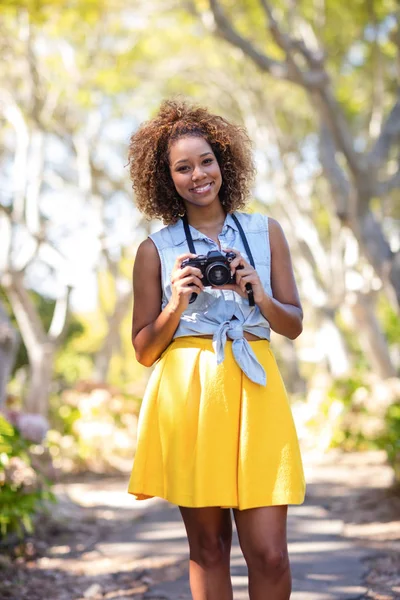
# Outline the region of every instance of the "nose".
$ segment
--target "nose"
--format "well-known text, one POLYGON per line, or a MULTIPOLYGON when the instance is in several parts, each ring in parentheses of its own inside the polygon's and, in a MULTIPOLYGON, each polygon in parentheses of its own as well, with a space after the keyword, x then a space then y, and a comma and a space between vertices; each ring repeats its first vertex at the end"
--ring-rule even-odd
POLYGON ((202 169, 201 166, 196 166, 193 171, 192 176, 192 181, 194 182, 203 179, 206 175, 202 169))

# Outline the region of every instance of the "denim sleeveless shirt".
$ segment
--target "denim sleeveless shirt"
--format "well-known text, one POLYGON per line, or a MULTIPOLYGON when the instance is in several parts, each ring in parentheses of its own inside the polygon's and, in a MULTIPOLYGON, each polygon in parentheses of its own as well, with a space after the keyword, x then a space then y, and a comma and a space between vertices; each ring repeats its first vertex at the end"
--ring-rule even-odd
MULTIPOLYGON (((224 350, 227 338, 233 341, 232 350, 236 361, 247 377, 259 385, 266 385, 266 374, 243 334, 245 330, 262 339, 270 340, 270 325, 257 306, 250 307, 247 299, 230 290, 222 290, 206 287, 181 315, 179 324, 174 334, 174 338, 186 336, 213 335, 213 344, 218 365, 224 358, 224 350)), ((235 213, 242 226, 252 253, 256 269, 266 293, 272 296, 271 281, 271 257, 268 228, 268 217, 260 214, 235 213)), ((166 306, 172 295, 171 274, 177 256, 189 252, 182 220, 165 227, 149 236, 157 248, 161 264, 162 290, 162 310, 166 306)), ((218 237, 222 251, 226 248, 238 249, 246 261, 250 263, 238 229, 231 215, 227 214, 222 230, 218 237)), ((190 229, 197 254, 206 254, 211 250, 219 250, 216 242, 191 226, 190 229)))

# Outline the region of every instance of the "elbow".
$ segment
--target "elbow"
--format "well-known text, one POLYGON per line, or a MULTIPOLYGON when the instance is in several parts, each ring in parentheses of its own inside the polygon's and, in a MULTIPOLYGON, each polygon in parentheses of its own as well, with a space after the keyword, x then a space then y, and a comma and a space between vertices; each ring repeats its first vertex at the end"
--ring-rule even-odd
POLYGON ((135 342, 136 341, 132 340, 132 344, 135 351, 135 355, 137 362, 145 367, 151 367, 154 365, 155 361, 153 358, 141 350, 135 342))
POLYGON ((138 358, 137 354, 137 360, 142 366, 149 367, 153 366, 153 365, 155 361, 146 359, 147 358, 138 358))
POLYGON ((293 329, 290 336, 287 336, 292 340, 294 340, 299 337, 303 330, 303 325, 302 320, 299 320, 299 321, 293 329))
POLYGON ((155 361, 150 358, 151 357, 146 356, 146 354, 139 351, 135 350, 135 354, 137 362, 146 367, 151 367, 154 363, 155 361))
POLYGON ((146 367, 151 367, 154 363, 155 361, 149 356, 140 348, 138 344, 135 344, 135 338, 132 338, 132 344, 135 352, 135 356, 138 363, 146 367))

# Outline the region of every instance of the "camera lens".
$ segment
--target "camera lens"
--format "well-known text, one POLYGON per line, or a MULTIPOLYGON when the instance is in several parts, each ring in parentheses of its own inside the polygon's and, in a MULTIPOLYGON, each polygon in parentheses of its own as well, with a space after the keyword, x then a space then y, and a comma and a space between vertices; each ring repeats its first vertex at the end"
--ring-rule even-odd
POLYGON ((221 286, 226 284, 230 281, 231 277, 230 275, 230 271, 224 263, 214 262, 206 268, 206 275, 210 284, 216 286, 221 286))

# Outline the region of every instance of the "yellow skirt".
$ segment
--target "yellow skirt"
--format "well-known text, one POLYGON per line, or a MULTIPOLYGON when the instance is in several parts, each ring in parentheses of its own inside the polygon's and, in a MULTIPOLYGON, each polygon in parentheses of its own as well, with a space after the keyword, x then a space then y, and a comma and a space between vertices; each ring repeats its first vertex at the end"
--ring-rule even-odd
POLYGON ((243 509, 273 505, 300 504, 304 501, 305 484, 298 440, 285 388, 268 340, 249 342, 257 357, 267 373, 267 386, 263 387, 249 380, 235 362, 232 352, 232 342, 228 341, 225 350, 225 360, 217 366, 211 338, 185 337, 173 340, 157 363, 149 381, 140 412, 138 427, 138 443, 128 491, 140 500, 156 496, 185 507, 199 507, 216 506, 243 509))

